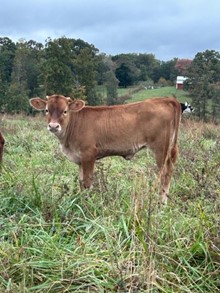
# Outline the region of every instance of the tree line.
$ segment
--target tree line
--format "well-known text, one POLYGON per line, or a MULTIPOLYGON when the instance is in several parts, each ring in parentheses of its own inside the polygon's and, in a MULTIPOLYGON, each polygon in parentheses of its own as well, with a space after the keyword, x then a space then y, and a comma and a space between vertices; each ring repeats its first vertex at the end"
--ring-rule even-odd
POLYGON ((161 86, 174 85, 178 75, 184 75, 190 78, 185 82, 184 88, 189 91, 193 99, 193 105, 196 109, 196 114, 202 119, 206 119, 211 116, 214 120, 219 118, 220 96, 220 53, 213 50, 208 50, 197 54, 193 60, 173 58, 171 61, 161 61, 156 59, 154 55, 145 53, 141 54, 122 54, 111 56, 101 53, 95 46, 80 39, 72 39, 64 37, 53 40, 49 37, 44 44, 31 40, 20 40, 16 43, 7 37, 0 38, 0 110, 11 113, 22 112, 29 113, 32 111, 29 105, 29 98, 37 96, 42 97, 56 93, 84 99, 91 105, 106 104, 117 104, 123 102, 117 94, 117 87, 126 87, 134 85, 141 85, 145 87, 151 87, 157 84, 161 86), (107 94, 104 96, 97 90, 98 86, 103 86, 107 94))

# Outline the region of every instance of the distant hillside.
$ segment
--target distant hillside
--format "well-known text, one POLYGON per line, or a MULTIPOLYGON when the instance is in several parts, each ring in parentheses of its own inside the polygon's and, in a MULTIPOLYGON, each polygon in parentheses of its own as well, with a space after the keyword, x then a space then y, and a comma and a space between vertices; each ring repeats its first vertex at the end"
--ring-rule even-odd
MULTIPOLYGON (((133 102, 140 101, 146 99, 148 99, 154 97, 163 97, 175 95, 181 103, 182 102, 186 102, 184 101, 191 102, 191 100, 192 100, 188 92, 182 90, 178 90, 174 87, 160 87, 162 88, 150 89, 142 89, 138 91, 135 91, 134 88, 127 89, 127 91, 123 90, 123 94, 121 95, 125 95, 125 94, 130 96, 131 97, 127 99, 126 102, 133 102)), ((120 94, 120 89, 119 91, 119 96, 120 94)))

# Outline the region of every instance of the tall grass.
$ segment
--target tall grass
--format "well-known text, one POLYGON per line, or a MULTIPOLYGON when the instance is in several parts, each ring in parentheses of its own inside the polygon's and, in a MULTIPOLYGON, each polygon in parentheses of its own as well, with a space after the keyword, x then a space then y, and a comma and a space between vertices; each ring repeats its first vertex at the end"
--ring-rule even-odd
POLYGON ((220 228, 220 169, 220 127, 212 124, 204 124, 187 120, 181 126, 179 143, 180 155, 173 177, 168 206, 162 207, 158 204, 159 198, 156 183, 157 179, 155 162, 149 150, 141 152, 130 162, 117 158, 107 158, 97 163, 93 190, 80 192, 78 182, 78 169, 61 154, 58 142, 46 129, 46 124, 42 122, 42 118, 13 117, 12 119, 6 118, 2 130, 6 140, 3 169, 0 179, 0 292, 168 292, 218 292, 220 288, 220 228))

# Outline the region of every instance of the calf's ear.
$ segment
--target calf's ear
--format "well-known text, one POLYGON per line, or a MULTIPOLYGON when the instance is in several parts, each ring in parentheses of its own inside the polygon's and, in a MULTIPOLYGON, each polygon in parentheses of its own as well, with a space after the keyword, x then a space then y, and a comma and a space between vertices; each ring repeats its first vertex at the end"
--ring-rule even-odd
POLYGON ((74 101, 70 103, 69 108, 71 110, 75 112, 77 112, 81 110, 85 107, 85 102, 82 100, 74 100, 74 101))
POLYGON ((30 104, 34 109, 39 110, 45 110, 46 106, 46 101, 40 98, 33 98, 29 100, 30 104))

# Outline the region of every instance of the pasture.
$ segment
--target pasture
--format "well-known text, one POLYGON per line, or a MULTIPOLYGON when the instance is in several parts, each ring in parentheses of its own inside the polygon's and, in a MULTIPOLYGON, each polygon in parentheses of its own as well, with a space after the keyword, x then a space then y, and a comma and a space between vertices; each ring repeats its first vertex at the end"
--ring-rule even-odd
POLYGON ((59 148, 58 140, 47 131, 41 115, 35 118, 21 117, 6 117, 0 126, 6 140, 3 166, 0 181, 0 292, 16 293, 21 292, 123 292, 218 292, 220 288, 220 135, 220 126, 200 123, 185 118, 181 124, 179 138, 179 157, 172 180, 168 205, 164 207, 159 205, 158 186, 155 161, 150 151, 144 150, 139 153, 129 162, 117 157, 103 159, 97 163, 93 190, 80 192, 78 181, 78 168, 65 158, 59 148))
POLYGON ((185 103, 186 101, 190 103, 191 102, 191 98, 188 92, 182 90, 178 90, 173 86, 169 86, 171 87, 161 87, 153 89, 143 89, 132 94, 133 88, 128 88, 126 92, 122 88, 122 92, 120 91, 119 90, 119 95, 127 93, 127 94, 131 93, 133 97, 126 102, 135 102, 144 100, 149 98, 156 97, 163 97, 175 95, 177 98, 179 102, 185 103))
MULTIPOLYGON (((118 92, 117 90, 118 97, 123 97, 123 101, 125 100, 127 103, 141 101, 149 98, 156 97, 163 97, 175 95, 177 97, 178 101, 183 103, 187 102, 191 103, 191 98, 188 92, 181 90, 177 90, 174 86, 160 87, 153 89, 146 89, 142 86, 131 86, 133 87, 122 88, 118 88, 118 92)), ((100 95, 101 99, 105 101, 107 94, 105 87, 101 86, 98 86, 96 90, 99 95, 100 95)))

